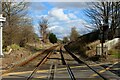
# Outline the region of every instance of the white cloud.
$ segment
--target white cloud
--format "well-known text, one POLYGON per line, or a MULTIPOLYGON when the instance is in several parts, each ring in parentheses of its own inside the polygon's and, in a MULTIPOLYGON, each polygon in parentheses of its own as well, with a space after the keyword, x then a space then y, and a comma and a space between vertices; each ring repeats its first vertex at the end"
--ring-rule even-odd
POLYGON ((55 33, 58 38, 63 38, 64 36, 68 36, 69 34, 70 28, 66 27, 68 26, 65 27, 61 25, 56 25, 51 27, 47 29, 51 30, 49 31, 55 33))
MULTIPOLYGON (((90 25, 84 20, 79 18, 74 14, 76 13, 69 12, 71 13, 67 12, 69 13, 64 13, 64 9, 58 8, 54 8, 50 10, 49 10, 47 15, 41 15, 39 16, 38 14, 37 18, 39 19, 43 16, 48 18, 49 24, 49 28, 47 29, 51 32, 55 33, 57 37, 61 39, 65 36, 69 36, 71 31, 72 26, 73 27, 76 27, 77 31, 81 34, 84 34, 89 31, 83 26, 86 25, 90 25)), ((36 26, 38 26, 37 24, 36 26)))
POLYGON ((70 13, 68 14, 69 18, 73 19, 77 19, 77 16, 72 13, 70 13))
POLYGON ((81 19, 77 19, 75 20, 69 20, 65 22, 61 23, 60 21, 60 23, 56 22, 59 24, 54 24, 54 26, 51 26, 50 29, 52 32, 56 34, 58 38, 63 38, 65 36, 69 36, 71 31, 72 26, 73 27, 76 27, 77 31, 81 34, 79 35, 86 34, 88 32, 88 28, 87 30, 86 27, 83 26, 88 25, 90 26, 87 22, 81 19))
POLYGON ((48 15, 52 17, 54 17, 59 20, 69 20, 69 19, 68 15, 65 14, 63 9, 57 8, 53 8, 52 10, 48 12, 48 15))
POLYGON ((43 17, 47 18, 45 19, 49 18, 48 15, 36 15, 32 17, 36 18, 34 19, 41 20, 42 16, 43 17))
MULTIPOLYGON (((49 24, 48 30, 51 32, 55 33, 58 38, 61 39, 66 36, 69 36, 71 31, 72 26, 73 27, 76 27, 77 30, 81 35, 86 33, 89 31, 85 28, 87 27, 84 27, 85 25, 90 26, 85 20, 78 18, 73 14, 71 13, 65 15, 70 15, 68 17, 69 19, 65 21, 63 20, 59 21, 59 20, 54 18, 57 18, 55 16, 50 18, 49 20, 51 21, 49 24), (77 18, 75 19, 70 19, 72 18, 77 18)), ((50 14, 46 15, 49 16, 49 15, 50 14)))
POLYGON ((51 31, 57 28, 59 28, 59 26, 53 26, 51 27, 50 27, 47 29, 51 31))

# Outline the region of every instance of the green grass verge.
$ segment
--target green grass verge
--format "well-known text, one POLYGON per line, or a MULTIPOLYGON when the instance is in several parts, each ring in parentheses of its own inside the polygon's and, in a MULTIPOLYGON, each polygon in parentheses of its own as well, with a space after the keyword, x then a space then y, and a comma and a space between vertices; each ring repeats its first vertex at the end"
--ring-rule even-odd
POLYGON ((113 49, 109 51, 109 52, 113 58, 119 58, 120 60, 120 50, 116 49, 113 49))

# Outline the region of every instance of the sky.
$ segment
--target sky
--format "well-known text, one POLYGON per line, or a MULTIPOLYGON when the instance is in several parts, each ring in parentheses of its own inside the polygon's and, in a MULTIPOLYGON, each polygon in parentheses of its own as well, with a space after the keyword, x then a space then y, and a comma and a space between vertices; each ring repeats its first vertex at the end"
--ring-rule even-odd
POLYGON ((56 34, 57 38, 61 39, 66 36, 69 36, 71 31, 72 26, 73 27, 76 27, 76 29, 81 35, 84 34, 89 33, 87 32, 92 31, 84 26, 91 26, 90 22, 89 24, 89 18, 85 15, 85 11, 89 6, 90 8, 90 3, 82 2, 33 2, 29 4, 31 5, 30 6, 28 10, 28 15, 32 18, 32 22, 35 29, 35 31, 38 35, 39 34, 38 31, 39 24, 38 23, 41 19, 41 17, 45 17, 47 18, 49 23, 48 28, 47 30, 55 34, 56 34))

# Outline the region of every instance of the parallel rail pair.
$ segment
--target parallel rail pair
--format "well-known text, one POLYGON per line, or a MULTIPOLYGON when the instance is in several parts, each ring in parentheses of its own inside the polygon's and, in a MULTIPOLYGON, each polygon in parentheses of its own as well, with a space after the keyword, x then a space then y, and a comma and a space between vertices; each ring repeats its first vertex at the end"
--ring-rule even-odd
POLYGON ((86 66, 97 74, 104 80, 109 80, 103 76, 98 72, 87 64, 85 61, 81 60, 77 57, 70 51, 65 47, 67 46, 64 46, 65 50, 76 60, 80 65, 81 63, 86 65, 86 66))
MULTIPOLYGON (((34 73, 36 73, 36 72, 41 65, 47 61, 48 57, 51 57, 49 56, 53 53, 54 49, 58 46, 54 46, 50 48, 42 52, 42 53, 46 53, 46 54, 42 59, 41 61, 40 59, 40 61, 36 66, 32 72, 28 77, 27 80, 33 79, 32 78, 34 73)), ((75 56, 77 55, 75 55, 66 48, 66 46, 64 46, 65 49, 74 59, 76 61, 80 64, 84 64, 85 65, 90 69, 100 76, 103 80, 109 80, 106 78, 98 72, 93 68, 89 66, 86 62, 82 60, 77 57, 75 56)), ((62 46, 60 46, 60 53, 63 66, 64 65, 66 65, 67 69, 68 72, 71 79, 72 80, 76 80, 76 79, 69 65, 70 64, 67 64, 64 58, 63 53, 62 46)), ((23 63, 20 65, 14 65, 16 66, 12 68, 5 72, 5 73, 9 72, 13 70, 19 66, 22 66, 23 64, 23 63)), ((49 80, 54 80, 54 72, 55 71, 51 71, 50 75, 51 74, 51 76, 49 78, 49 80)), ((54 64, 52 67, 53 70, 54 70, 55 66, 54 64)), ((26 64, 30 62, 32 60, 28 60, 30 61, 26 62, 26 64)))
POLYGON ((55 47, 53 47, 53 49, 46 50, 42 53, 46 53, 46 54, 42 59, 41 61, 40 59, 40 61, 36 66, 32 72, 28 77, 27 80, 33 79, 32 78, 33 74, 35 74, 40 66, 46 62, 48 58, 49 56, 50 58, 50 56, 53 52, 55 47))
MULTIPOLYGON (((65 49, 74 59, 75 60, 80 64, 84 64, 90 69, 100 76, 103 80, 109 80, 103 76, 94 69, 88 65, 85 61, 81 60, 77 57, 65 47, 64 46, 65 49)), ((69 65, 70 64, 67 64, 65 60, 63 55, 62 46, 60 48, 60 53, 63 66, 64 65, 66 65, 67 69, 68 72, 71 80, 76 80, 76 79, 73 72, 72 71, 69 65)), ((30 80, 35 72, 37 71, 38 67, 44 63, 51 54, 53 52, 49 51, 48 51, 47 55, 38 63, 36 67, 27 79, 28 80, 30 80)), ((55 76, 54 71, 55 65, 52 65, 52 68, 50 69, 52 69, 50 73, 50 78, 49 76, 48 80, 54 80, 54 74, 55 76), (53 71, 52 72, 52 70, 53 70, 53 71)))

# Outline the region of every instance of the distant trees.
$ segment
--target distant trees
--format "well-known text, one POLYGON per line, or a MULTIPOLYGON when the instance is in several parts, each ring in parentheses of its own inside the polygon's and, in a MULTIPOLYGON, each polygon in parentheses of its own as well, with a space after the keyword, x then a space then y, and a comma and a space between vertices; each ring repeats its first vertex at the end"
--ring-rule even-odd
POLYGON ((80 36, 78 32, 74 26, 71 30, 70 39, 70 41, 76 41, 74 40, 78 39, 79 35, 80 36))
POLYGON ((86 12, 88 17, 91 19, 91 23, 95 25, 94 26, 98 28, 99 30, 103 31, 103 27, 102 23, 105 24, 109 25, 107 26, 103 26, 106 27, 107 30, 109 27, 109 34, 108 32, 109 37, 107 38, 111 39, 115 37, 115 32, 118 26, 119 28, 120 24, 120 17, 119 19, 120 15, 120 1, 116 2, 108 2, 104 1, 106 2, 97 2, 93 3, 92 7, 89 8, 86 12))
POLYGON ((54 44, 55 43, 57 43, 57 38, 55 34, 54 33, 50 33, 49 36, 49 41, 54 44))
POLYGON ((69 38, 68 37, 64 37, 63 39, 63 43, 65 43, 69 42, 69 38))
POLYGON ((46 17, 42 17, 40 21, 39 22, 39 28, 40 34, 42 37, 42 41, 45 43, 47 43, 48 37, 49 34, 47 30, 48 26, 48 19, 46 17))
POLYGON ((71 32, 69 36, 67 37, 68 36, 64 37, 63 38, 63 43, 68 43, 66 42, 74 41, 78 39, 79 36, 80 38, 80 35, 74 26, 72 29, 71 27, 71 32))
POLYGON ((34 38, 34 33, 33 28, 31 23, 31 19, 26 16, 27 11, 28 3, 24 2, 2 2, 2 12, 3 14, 6 18, 7 19, 4 27, 3 28, 3 46, 5 47, 12 44, 17 44, 21 46, 25 46, 26 43, 30 41, 33 36, 34 38))

